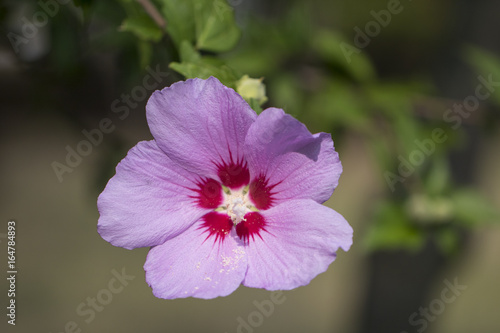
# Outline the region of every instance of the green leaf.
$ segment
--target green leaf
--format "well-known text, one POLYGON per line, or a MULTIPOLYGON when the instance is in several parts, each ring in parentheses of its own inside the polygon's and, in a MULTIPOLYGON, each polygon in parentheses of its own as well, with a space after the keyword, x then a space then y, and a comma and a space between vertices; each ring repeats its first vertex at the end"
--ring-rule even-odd
POLYGON ((144 14, 138 14, 138 15, 125 19, 120 27, 120 31, 128 31, 133 33, 139 38, 144 41, 151 41, 156 42, 160 40, 163 34, 162 30, 158 26, 148 15, 144 14))
POLYGON ((223 52, 231 50, 236 44, 240 37, 240 31, 235 22, 234 17, 233 9, 227 4, 226 0, 194 0, 196 41, 196 47, 199 49, 216 52, 223 52))
POLYGON ((138 46, 139 59, 139 63, 141 68, 144 68, 150 64, 152 56, 153 50, 153 48, 150 42, 144 41, 139 41, 138 46))
POLYGON ((274 105, 278 106, 283 109, 289 114, 297 116, 304 110, 304 101, 305 97, 304 90, 301 89, 299 80, 293 75, 282 71, 280 74, 276 75, 274 79, 268 83, 270 99, 274 101, 274 105))
POLYGON ((168 66, 187 78, 200 78, 205 79, 211 76, 218 78, 223 84, 234 89, 236 88, 236 83, 239 79, 241 75, 227 65, 220 59, 208 56, 201 56, 199 52, 195 50, 191 44, 187 41, 182 41, 180 48, 180 54, 181 62, 173 62, 168 66))
POLYGON ((223 52, 228 51, 234 47, 240 38, 240 32, 235 22, 234 17, 233 9, 227 4, 226 0, 159 0, 162 5, 162 12, 167 22, 167 31, 176 45, 180 48, 182 42, 187 41, 196 46, 197 49, 215 52, 223 52))
MULTIPOLYGON (((311 15, 308 15, 308 3, 301 1, 292 1, 289 6, 282 7, 284 14, 272 21, 266 20, 262 17, 258 18, 249 17, 245 22, 245 37, 238 46, 237 50, 229 55, 226 60, 229 65, 252 77, 270 77, 278 73, 291 72, 287 64, 292 63, 296 64, 297 58, 305 54, 309 54, 311 34, 310 31, 313 26, 310 21, 311 15)), ((268 84, 272 84, 269 80, 268 84)))
POLYGON ((260 114, 262 111, 263 110, 259 102, 255 99, 251 98, 248 102, 251 108, 258 114, 260 114))
POLYGON ((496 223, 500 222, 500 214, 498 210, 482 196, 475 191, 467 189, 456 191, 450 196, 454 205, 454 209, 457 222, 470 227, 486 223, 496 223))
POLYGON ((424 184, 427 192, 430 195, 434 195, 443 194, 449 185, 450 181, 450 173, 446 157, 441 154, 434 156, 432 162, 431 167, 427 175, 426 175, 424 184))
MULTIPOLYGON (((488 81, 490 77, 492 81, 496 82, 500 82, 500 59, 496 56, 482 49, 470 46, 465 49, 465 56, 471 65, 472 64, 485 80, 488 81)), ((498 105, 500 105, 500 89, 494 89, 492 96, 498 105)))
POLYGON ((311 43, 312 47, 325 62, 342 69, 346 72, 353 78, 358 81, 363 82, 372 81, 375 77, 375 71, 368 57, 361 51, 350 54, 349 50, 357 49, 348 42, 341 34, 326 30, 322 30, 315 34, 311 43))
POLYGON ((386 116, 388 124, 391 128, 392 132, 387 133, 391 138, 391 135, 398 140, 391 140, 390 144, 396 147, 398 153, 403 155, 403 157, 408 158, 409 154, 418 148, 415 143, 415 139, 425 138, 422 132, 420 124, 415 120, 412 103, 416 95, 414 88, 409 84, 405 84, 398 82, 393 83, 375 84, 371 84, 365 89, 370 100, 370 104, 376 108, 376 112, 380 112, 386 116))
POLYGON ((176 62, 172 62, 169 67, 188 78, 199 78, 206 79, 212 76, 217 78, 225 85, 234 89, 237 81, 239 77, 235 71, 226 65, 214 65, 210 59, 203 57, 200 61, 196 63, 184 62, 180 63, 176 62))
POLYGON ((386 202, 380 205, 375 215, 374 223, 371 228, 365 236, 364 243, 368 250, 394 249, 403 248, 414 251, 420 249, 423 244, 425 238, 424 233, 413 225, 405 213, 401 205, 394 203, 386 202))
POLYGON ((443 252, 449 255, 457 252, 459 248, 460 242, 459 234, 456 230, 448 227, 437 230, 434 235, 436 242, 443 252))
POLYGON ((366 134, 367 134, 367 139, 370 146, 372 152, 373 152, 377 162, 379 170, 393 170, 394 166, 394 157, 389 145, 385 141, 381 140, 381 137, 378 131, 373 130, 370 126, 369 129, 366 134))
POLYGON ((182 41, 180 45, 179 52, 180 58, 182 62, 193 63, 197 63, 201 61, 201 55, 197 52, 189 41, 185 40, 183 41, 182 41))
POLYGON ((363 105, 358 92, 352 84, 345 80, 339 80, 329 79, 326 83, 324 87, 313 94, 304 109, 309 111, 312 119, 324 124, 323 130, 329 131, 333 127, 337 128, 342 127, 351 128, 357 130, 365 129, 369 119, 366 108, 363 105))
POLYGON ((195 41, 195 25, 193 0, 161 0, 162 6, 161 11, 167 22, 167 31, 178 48, 184 40, 194 43, 195 41))

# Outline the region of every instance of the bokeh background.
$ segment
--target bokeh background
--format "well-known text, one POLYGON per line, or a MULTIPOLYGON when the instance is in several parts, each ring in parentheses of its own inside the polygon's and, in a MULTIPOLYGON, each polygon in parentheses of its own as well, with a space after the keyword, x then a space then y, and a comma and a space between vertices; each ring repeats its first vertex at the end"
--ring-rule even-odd
MULTIPOLYGON (((492 0, 386 1, 372 0, 302 1, 231 0, 241 37, 228 51, 199 50, 214 65, 265 80, 268 100, 263 106, 281 107, 305 123, 312 132, 331 131, 344 168, 338 189, 326 204, 341 213, 354 227, 354 244, 348 253, 340 252, 335 263, 307 286, 285 292, 267 316, 254 304, 271 300, 271 292, 241 287, 227 298, 207 299, 156 300, 144 279, 143 265, 148 249, 127 250, 111 246, 98 236, 96 200, 117 164, 138 141, 151 139, 144 108, 148 96, 137 95, 149 68, 161 70, 158 89, 185 77, 168 67, 171 62, 184 62, 169 34, 158 34, 153 21, 123 21, 137 16, 147 17, 138 1, 29 1, 0 1, 0 105, 2 112, 0 127, 0 241, 2 270, 7 274, 7 220, 17 221, 17 326, 11 327, 2 313, 1 332, 246 332, 439 333, 500 332, 500 267, 497 254, 500 249, 500 232, 497 208, 500 204, 500 137, 499 126, 500 87, 493 86, 491 96, 483 101, 453 129, 444 117, 447 111, 476 93, 480 76, 500 83, 500 2, 492 0), (53 162, 65 163, 68 147, 75 149, 85 137, 82 131, 96 129, 103 118, 109 118, 115 127, 59 180, 53 162), (414 141, 428 139, 435 128, 442 128, 450 139, 437 145, 409 176, 391 186, 387 180, 388 171, 397 174, 402 158, 407 160, 420 149, 414 141), (124 270, 131 278, 119 293, 108 293, 110 279, 124 270), (443 303, 442 292, 456 281, 467 288, 457 292, 454 301, 443 303), (99 297, 107 303, 90 312, 89 299, 99 297), (375 28, 382 10, 399 8, 375 28), (359 44, 359 31, 366 33, 367 24, 373 28, 364 45, 359 44), (129 113, 122 120, 113 105, 127 106, 129 113), (123 95, 140 96, 126 105, 123 95), (419 311, 430 307, 428 317, 419 311), (33 32, 26 26, 38 22, 33 32)), ((5 313, 8 302, 6 278, 1 279, 1 307, 5 313)), ((168 1, 152 1, 159 8, 168 1)), ((213 7, 225 9, 219 0, 213 7)))

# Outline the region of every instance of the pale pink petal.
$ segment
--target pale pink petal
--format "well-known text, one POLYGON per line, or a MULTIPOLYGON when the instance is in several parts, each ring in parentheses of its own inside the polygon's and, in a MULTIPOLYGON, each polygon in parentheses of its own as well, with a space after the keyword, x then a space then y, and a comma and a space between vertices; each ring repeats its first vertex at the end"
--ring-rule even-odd
POLYGON ((149 252, 144 268, 146 272, 146 281, 151 286, 156 297, 167 299, 193 297, 208 299, 228 295, 238 288, 244 277, 247 267, 247 257, 244 248, 236 235, 234 228, 226 235, 219 237, 211 234, 204 221, 200 221, 177 237, 166 242, 162 245, 155 246, 149 252))
POLYGON ((175 83, 169 87, 153 93, 146 106, 148 123, 152 133, 160 148, 173 160, 187 169, 209 178, 219 179, 229 187, 238 187, 248 181, 248 171, 244 160, 243 147, 245 137, 249 127, 256 120, 256 114, 244 100, 232 89, 224 86, 216 78, 212 77, 206 80, 192 79, 175 83))
POLYGON ((265 209, 291 199, 312 199, 321 203, 327 200, 332 194, 337 185, 342 170, 342 166, 330 135, 326 133, 311 134, 303 124, 281 110, 274 108, 270 108, 263 111, 249 130, 245 141, 246 154, 251 177, 251 195, 258 208, 265 209))
POLYGON ((248 257, 248 270, 243 283, 247 287, 264 288, 270 290, 287 290, 308 284, 317 275, 327 270, 328 266, 335 260, 337 249, 342 248, 345 252, 349 249, 352 243, 353 230, 344 218, 337 212, 312 200, 291 200, 261 212, 263 219, 260 224, 260 231, 249 239, 246 249, 248 257))
POLYGON ((138 143, 117 166, 115 176, 111 178, 98 199, 98 208, 100 215, 98 226, 98 231, 102 237, 113 245, 130 249, 161 244, 167 239, 177 236, 210 210, 218 206, 222 199, 221 185, 212 180, 202 179, 194 174, 182 168, 168 158, 163 151, 159 149, 154 141, 144 141, 138 143))

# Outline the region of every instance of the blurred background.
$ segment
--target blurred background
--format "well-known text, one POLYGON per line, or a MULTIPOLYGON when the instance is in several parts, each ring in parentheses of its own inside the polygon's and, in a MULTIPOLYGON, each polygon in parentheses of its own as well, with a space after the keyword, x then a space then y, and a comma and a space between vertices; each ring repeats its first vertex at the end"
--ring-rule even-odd
MULTIPOLYGON (((205 0, 174 1, 8 0, 0 1, 0 104, 3 120, 0 124, 0 204, 2 267, 7 272, 7 221, 17 221, 17 326, 8 325, 4 313, 1 332, 246 332, 439 333, 500 332, 500 265, 496 255, 500 249, 499 213, 500 197, 499 113, 500 99, 500 2, 491 0, 430 1, 392 0, 325 1, 205 0), (274 300, 269 291, 241 287, 230 296, 209 301, 196 299, 156 300, 145 281, 143 267, 148 249, 127 250, 111 246, 98 235, 96 200, 120 160, 138 141, 152 139, 145 117, 145 104, 152 91, 188 77, 207 77, 212 75, 238 90, 243 75, 263 79, 268 97, 246 96, 257 111, 270 106, 282 108, 305 123, 312 132, 331 132, 344 168, 337 191, 326 204, 341 213, 354 227, 354 243, 349 253, 340 252, 335 263, 307 286, 284 293, 267 312, 260 306, 274 300)), ((6 279, 2 279, 1 307, 5 310, 8 303, 6 279)))

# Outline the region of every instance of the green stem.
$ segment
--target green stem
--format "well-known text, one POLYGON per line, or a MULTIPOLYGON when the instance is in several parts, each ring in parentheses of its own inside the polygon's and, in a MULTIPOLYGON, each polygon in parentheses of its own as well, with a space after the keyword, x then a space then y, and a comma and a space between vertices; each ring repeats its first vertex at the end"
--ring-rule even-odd
POLYGON ((163 31, 167 24, 167 22, 166 21, 154 5, 148 0, 137 0, 138 3, 141 4, 146 12, 155 22, 163 31))

